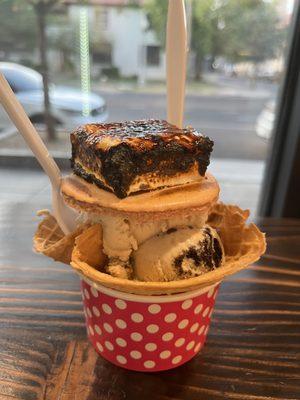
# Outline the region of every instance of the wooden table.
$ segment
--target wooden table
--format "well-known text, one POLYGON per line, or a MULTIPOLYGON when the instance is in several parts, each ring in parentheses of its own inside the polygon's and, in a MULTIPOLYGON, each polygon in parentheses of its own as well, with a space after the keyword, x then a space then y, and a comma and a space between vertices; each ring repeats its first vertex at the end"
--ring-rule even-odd
POLYGON ((69 267, 51 261, 32 252, 31 237, 37 221, 34 216, 39 204, 10 203, 0 202, 0 330, 0 399, 92 400, 151 399, 157 400, 184 399, 194 400, 227 399, 253 400, 300 399, 300 221, 286 220, 263 220, 259 221, 268 238, 268 251, 259 263, 236 275, 223 283, 218 297, 206 346, 196 358, 187 364, 169 372, 148 374, 130 372, 111 365, 96 354, 86 339, 78 278, 69 267))

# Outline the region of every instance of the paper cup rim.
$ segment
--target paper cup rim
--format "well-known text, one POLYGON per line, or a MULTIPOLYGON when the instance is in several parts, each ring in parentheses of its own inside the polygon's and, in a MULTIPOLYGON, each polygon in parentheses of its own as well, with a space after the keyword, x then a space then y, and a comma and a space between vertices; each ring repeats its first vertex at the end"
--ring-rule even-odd
POLYGON ((157 295, 142 295, 125 292, 114 289, 101 285, 90 280, 83 275, 79 273, 81 279, 91 286, 95 288, 99 291, 109 296, 129 301, 133 301, 143 303, 165 303, 181 301, 193 298, 203 294, 216 287, 221 282, 218 282, 204 288, 199 288, 191 291, 173 294, 157 295))

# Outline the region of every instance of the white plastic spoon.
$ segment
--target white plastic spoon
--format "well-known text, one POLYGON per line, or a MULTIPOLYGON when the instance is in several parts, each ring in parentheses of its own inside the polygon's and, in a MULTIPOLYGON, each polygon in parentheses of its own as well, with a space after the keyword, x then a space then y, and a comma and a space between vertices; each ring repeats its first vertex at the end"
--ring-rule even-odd
POLYGON ((28 145, 49 178, 52 186, 52 205, 54 215, 59 225, 65 234, 72 232, 76 228, 75 220, 76 216, 75 212, 66 205, 61 195, 60 187, 61 183, 61 173, 56 163, 49 153, 45 145, 34 127, 25 112, 22 106, 10 87, 4 76, 0 72, 0 102, 3 106, 11 120, 22 135, 28 145))
POLYGON ((182 128, 183 122, 185 88, 186 70, 187 48, 187 38, 186 17, 184 4, 184 0, 169 0, 167 26, 166 49, 166 60, 167 82, 167 118, 168 122, 182 128))

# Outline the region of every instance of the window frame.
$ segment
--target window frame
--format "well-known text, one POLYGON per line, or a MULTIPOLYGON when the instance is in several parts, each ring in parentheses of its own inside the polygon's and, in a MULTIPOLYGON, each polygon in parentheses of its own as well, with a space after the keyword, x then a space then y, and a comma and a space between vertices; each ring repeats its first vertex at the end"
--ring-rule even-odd
POLYGON ((161 46, 157 45, 146 45, 146 63, 147 67, 159 67, 161 64, 161 46), (152 53, 150 56, 150 52, 154 50, 157 51, 157 54, 152 53), (149 50, 149 54, 148 52, 149 50), (153 61, 154 59, 154 63, 153 61))
POLYGON ((284 79, 280 92, 277 104, 275 124, 261 192, 259 211, 259 216, 270 217, 285 217, 300 218, 300 105, 300 2, 296 1, 294 6, 294 10, 290 32, 289 36, 284 79))

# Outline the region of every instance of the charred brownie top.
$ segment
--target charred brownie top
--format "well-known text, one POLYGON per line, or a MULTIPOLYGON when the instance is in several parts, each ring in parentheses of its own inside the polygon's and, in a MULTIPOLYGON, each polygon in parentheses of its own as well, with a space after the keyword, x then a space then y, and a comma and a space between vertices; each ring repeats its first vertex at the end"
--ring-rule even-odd
MULTIPOLYGON (((181 129, 163 120, 148 119, 150 120, 141 120, 102 124, 90 124, 80 127, 71 134, 72 150, 72 157, 71 162, 74 172, 85 179, 107 190, 113 191, 120 198, 126 197, 128 189, 132 183, 138 176, 149 173, 153 173, 159 176, 173 176, 182 172, 188 171, 196 161, 198 165, 199 174, 203 176, 209 163, 210 154, 214 144, 208 137, 204 136, 191 127, 181 129), (99 180, 99 174, 103 178, 99 180)), ((146 186, 140 190, 147 190, 146 186)))

